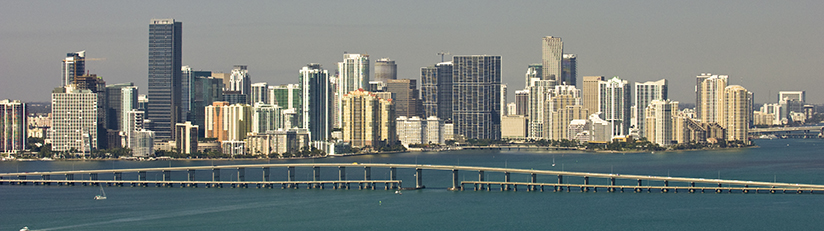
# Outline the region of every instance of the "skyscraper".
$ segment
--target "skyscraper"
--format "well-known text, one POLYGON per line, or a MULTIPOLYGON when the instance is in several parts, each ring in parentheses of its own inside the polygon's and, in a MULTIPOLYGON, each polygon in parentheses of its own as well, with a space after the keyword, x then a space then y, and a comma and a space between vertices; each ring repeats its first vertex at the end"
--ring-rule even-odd
POLYGON ((0 100, 0 152, 11 153, 25 150, 26 146, 27 132, 27 110, 26 103, 22 103, 18 100, 0 100))
POLYGON ((701 73, 700 75, 696 76, 695 95, 696 93, 695 108, 696 118, 701 118, 701 110, 700 110, 702 103, 702 91, 701 86, 703 82, 703 81, 712 76, 712 74, 710 73, 701 73))
POLYGON ((601 118, 610 123, 612 136, 614 138, 618 136, 624 136, 628 135, 630 123, 631 105, 630 86, 626 80, 622 80, 616 76, 611 79, 599 82, 599 93, 600 99, 599 108, 601 118))
POLYGON ((543 79, 543 65, 541 64, 529 64, 528 67, 527 71, 525 74, 525 89, 529 87, 534 80, 539 80, 543 79))
POLYGON ((551 99, 554 86, 554 81, 550 80, 539 80, 532 82, 531 87, 530 85, 527 92, 529 95, 528 110, 528 138, 539 140, 540 139, 550 139, 545 134, 549 134, 550 124, 547 123, 547 119, 553 111, 546 108, 548 106, 547 102, 551 99))
POLYGON ((269 92, 268 83, 264 82, 259 82, 261 83, 255 83, 251 85, 251 90, 250 95, 251 101, 248 101, 252 104, 260 102, 263 103, 269 103, 269 92))
POLYGON ((392 100, 383 99, 378 97, 373 93, 361 89, 344 95, 342 107, 343 111, 342 129, 344 142, 349 142, 354 147, 363 147, 370 146, 374 148, 396 140, 395 120, 392 114, 394 105, 392 100))
POLYGON ((98 98, 97 94, 88 89, 78 90, 70 88, 52 93, 52 129, 50 138, 52 141, 52 151, 76 151, 87 153, 98 147, 98 98))
MULTIPOLYGON (((521 90, 516 91, 515 94, 516 98, 515 102, 516 106, 516 110, 515 115, 519 115, 528 116, 529 114, 529 98, 530 92, 528 87, 527 89, 521 90)), ((510 112, 509 114, 514 114, 510 112)))
POLYGON ((421 103, 418 97, 419 93, 417 86, 417 80, 411 79, 395 79, 387 81, 386 85, 387 91, 392 93, 392 99, 395 105, 395 118, 391 118, 393 120, 400 116, 404 116, 408 118, 417 116, 421 117, 421 103))
POLYGON ((172 139, 175 124, 180 121, 180 113, 182 54, 182 22, 177 22, 173 19, 152 19, 149 28, 148 95, 149 101, 147 111, 147 118, 154 123, 155 138, 160 139, 172 139))
POLYGON ((736 85, 733 85, 725 87, 723 96, 725 111, 724 109, 725 116, 724 121, 726 132, 726 140, 738 140, 747 142, 750 115, 751 111, 750 104, 750 92, 742 86, 736 85))
POLYGON ((603 81, 605 80, 604 76, 584 76, 582 86, 582 99, 583 105, 591 115, 600 111, 599 96, 599 82, 603 81))
POLYGON ((431 66, 421 68, 421 100, 423 105, 423 109, 425 117, 435 116, 440 119, 445 120, 451 120, 452 116, 452 72, 453 66, 451 61, 449 62, 444 62, 431 66))
POLYGON ((67 57, 63 59, 62 64, 62 76, 61 83, 62 81, 62 86, 66 86, 74 82, 75 77, 85 75, 85 51, 86 50, 72 53, 67 53, 67 57))
POLYGON ((701 93, 700 98, 701 104, 696 105, 696 112, 702 123, 717 123, 722 127, 726 127, 724 119, 724 89, 726 88, 728 76, 726 75, 716 75, 706 74, 710 76, 704 79, 699 86, 697 92, 701 93))
POLYGON ((547 36, 542 39, 542 56, 543 80, 554 80, 556 84, 562 84, 562 69, 563 47, 563 43, 560 37, 547 36))
MULTIPOLYGON (((352 91, 369 88, 370 74, 370 66, 369 55, 363 54, 352 54, 344 53, 342 62, 338 62, 338 71, 336 96, 336 107, 340 108, 342 105, 342 97, 352 91)), ((334 124, 335 127, 340 127, 343 119, 342 110, 336 110, 336 114, 334 124)))
POLYGON ((250 104, 255 102, 251 102, 251 81, 249 73, 246 65, 235 65, 231 72, 229 83, 225 91, 230 91, 242 95, 246 96, 246 102, 250 104))
MULTIPOLYGON (((117 123, 119 131, 127 132, 131 131, 129 123, 130 119, 129 114, 132 110, 138 109, 138 87, 134 86, 127 86, 119 89, 120 91, 120 100, 119 107, 116 108, 118 114, 117 118, 119 122, 117 123)), ((142 121, 139 122, 142 124, 142 121)))
POLYGON ((390 80, 397 79, 397 67, 394 60, 390 60, 389 58, 382 58, 375 61, 375 76, 374 81, 380 81, 386 83, 390 80))
POLYGON ((223 100, 223 80, 218 78, 214 78, 209 75, 204 76, 198 76, 194 78, 192 89, 192 100, 191 107, 192 109, 189 114, 189 120, 193 121, 193 124, 199 126, 198 132, 199 137, 205 137, 206 126, 205 121, 205 107, 213 104, 213 102, 223 100))
POLYGON ((467 139, 486 139, 497 140, 501 138, 500 117, 500 96, 501 72, 501 56, 481 55, 472 55, 468 56, 453 56, 453 91, 452 95, 453 107, 452 117, 454 125, 454 135, 463 137, 467 139))
POLYGON ((182 70, 181 89, 181 104, 180 121, 195 121, 195 118, 191 115, 198 115, 202 116, 203 112, 201 111, 194 111, 196 110, 193 105, 194 100, 195 102, 196 94, 195 83, 196 79, 206 77, 211 77, 212 74, 211 71, 194 71, 191 67, 187 66, 183 66, 181 72, 182 70))
POLYGON ((310 63, 304 67, 299 71, 300 75, 301 104, 302 128, 308 129, 311 141, 328 141, 331 133, 331 121, 332 109, 330 108, 332 101, 332 89, 330 88, 328 71, 323 69, 320 64, 314 63, 310 63))
MULTIPOLYGON (((666 79, 662 79, 657 81, 651 81, 640 83, 636 82, 633 89, 634 94, 633 103, 636 111, 633 113, 637 116, 631 125, 638 129, 639 135, 642 137, 646 137, 645 122, 644 123, 645 115, 645 111, 650 102, 654 100, 668 100, 668 83, 666 79)), ((658 143, 662 145, 664 143, 658 143)))
POLYGON ((674 139, 673 134, 673 110, 677 111, 677 103, 673 103, 672 101, 665 99, 652 99, 644 108, 645 119, 642 128, 646 129, 643 134, 646 134, 648 141, 652 142, 664 147, 671 145, 674 139))
POLYGON ((577 83, 577 56, 574 54, 562 54, 562 67, 561 84, 567 85, 571 85, 575 86, 577 83))

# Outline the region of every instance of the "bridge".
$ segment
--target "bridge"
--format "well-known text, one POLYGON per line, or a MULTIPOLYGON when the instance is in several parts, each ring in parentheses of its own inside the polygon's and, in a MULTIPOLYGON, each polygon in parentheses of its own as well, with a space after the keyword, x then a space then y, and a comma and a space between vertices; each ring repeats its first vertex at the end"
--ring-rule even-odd
POLYGON ((824 193, 824 185, 751 181, 678 177, 616 174, 507 168, 439 165, 369 163, 291 163, 287 164, 258 164, 145 168, 34 172, 12 173, 0 173, 0 184, 23 185, 93 185, 147 187, 151 185, 158 187, 197 187, 201 185, 208 188, 227 186, 245 188, 252 186, 259 188, 272 188, 279 184, 283 189, 300 187, 324 189, 327 185, 334 189, 348 189, 357 183, 358 189, 375 189, 382 183, 385 190, 409 190, 425 188, 423 181, 423 170, 451 172, 451 186, 448 190, 461 191, 466 189, 490 191, 494 188, 504 191, 517 191, 519 186, 528 191, 543 191, 547 188, 556 192, 565 191, 596 192, 600 189, 609 192, 623 192, 627 190, 634 192, 646 192, 659 191, 663 193, 672 192, 703 192, 780 193, 824 193), (414 170, 415 187, 402 188, 402 181, 397 179, 397 169, 414 170), (321 168, 338 168, 337 180, 324 180, 320 178, 321 168), (312 171, 311 179, 296 180, 295 168, 306 168, 312 171), (270 172, 275 167, 287 170, 286 179, 272 180, 270 172), (372 179, 372 168, 388 169, 388 179, 372 179), (260 170, 262 174, 260 180, 246 180, 246 169, 260 170), (363 170, 362 179, 347 179, 346 169, 363 170), (210 180, 196 180, 196 171, 205 171, 211 174, 210 180), (466 172, 470 175, 477 175, 477 180, 459 181, 460 172, 466 172), (221 180, 220 174, 224 171, 238 174, 236 179, 221 180), (162 179, 150 180, 146 179, 147 171, 162 175, 162 179), (512 175, 526 176, 526 181, 512 181, 512 175), (503 181, 484 180, 489 176, 503 177, 503 181), (549 182, 537 182, 539 176, 551 178, 549 182), (604 184, 593 184, 592 182, 599 179, 604 184), (106 181, 98 176, 112 177, 106 181), (172 178, 172 172, 176 173, 177 179, 172 178), (52 179, 52 176, 60 176, 59 179, 52 179), (577 180, 579 183, 568 183, 577 180))
POLYGON ((824 134, 824 126, 803 126, 801 127, 781 127, 759 128, 754 128, 749 130, 749 135, 753 137, 757 137, 763 135, 774 135, 783 138, 822 138, 822 134, 824 134))

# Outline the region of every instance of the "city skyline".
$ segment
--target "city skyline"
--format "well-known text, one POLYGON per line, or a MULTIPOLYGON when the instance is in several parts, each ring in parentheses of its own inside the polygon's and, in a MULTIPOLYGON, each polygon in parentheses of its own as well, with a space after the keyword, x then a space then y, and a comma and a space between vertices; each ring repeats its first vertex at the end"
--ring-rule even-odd
POLYGON ((671 82, 670 99, 686 103, 693 102, 695 76, 701 73, 722 73, 730 76, 730 84, 740 84, 755 93, 757 103, 773 102, 779 90, 807 90, 809 103, 822 103, 822 94, 804 86, 821 85, 823 80, 816 75, 824 69, 817 63, 824 58, 824 47, 816 42, 824 38, 824 29, 815 25, 822 18, 814 13, 823 7, 820 2, 786 4, 778 2, 756 3, 744 5, 733 3, 657 3, 653 4, 597 2, 588 3, 526 2, 519 4, 480 4, 464 10, 462 2, 446 2, 435 8, 418 9, 419 3, 381 3, 359 8, 366 3, 256 3, 242 4, 250 17, 236 19, 218 14, 217 9, 225 9, 236 3, 204 3, 201 11, 183 10, 187 3, 172 3, 171 7, 156 10, 151 3, 97 3, 93 9, 101 11, 88 15, 89 5, 81 4, 52 4, 36 2, 13 2, 4 10, 0 27, 4 30, 0 68, 5 71, 0 97, 28 101, 48 102, 49 91, 60 85, 56 60, 64 58, 63 54, 87 50, 86 70, 103 77, 110 83, 133 82, 142 89, 147 87, 146 20, 152 18, 172 18, 186 22, 182 64, 191 66, 194 70, 229 71, 232 65, 239 63, 247 64, 255 82, 267 82, 273 85, 296 83, 295 70, 309 63, 319 63, 328 67, 334 66, 343 52, 370 54, 374 57, 390 57, 397 62, 398 78, 419 79, 420 69, 440 60, 436 53, 442 51, 460 55, 502 55, 502 81, 512 89, 522 89, 521 80, 529 64, 541 62, 540 38, 551 35, 564 38, 564 52, 577 54, 579 76, 618 76, 631 82, 641 82, 665 78, 671 82), (314 18, 295 17, 297 13, 308 7, 312 5, 323 13, 314 18), (366 20, 347 22, 336 19, 354 13, 366 15, 366 20), (84 14, 83 24, 61 20, 84 14), (473 21, 473 12, 486 13, 493 16, 473 21), (542 7, 521 7, 526 5, 547 7, 550 13, 543 13, 542 7))

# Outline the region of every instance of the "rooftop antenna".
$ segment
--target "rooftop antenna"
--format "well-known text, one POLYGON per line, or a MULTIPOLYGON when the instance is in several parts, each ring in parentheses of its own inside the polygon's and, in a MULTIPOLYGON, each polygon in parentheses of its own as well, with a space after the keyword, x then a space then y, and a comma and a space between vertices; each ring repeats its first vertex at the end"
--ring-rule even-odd
POLYGON ((440 52, 439 52, 436 54, 441 56, 441 62, 444 62, 444 56, 447 55, 451 55, 449 54, 451 53, 442 51, 440 52))

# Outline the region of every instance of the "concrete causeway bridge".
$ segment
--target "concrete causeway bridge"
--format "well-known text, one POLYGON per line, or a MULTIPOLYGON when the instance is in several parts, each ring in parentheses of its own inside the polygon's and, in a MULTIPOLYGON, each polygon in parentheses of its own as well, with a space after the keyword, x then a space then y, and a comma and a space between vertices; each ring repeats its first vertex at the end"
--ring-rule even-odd
POLYGON ((328 186, 334 189, 349 189, 356 184, 359 189, 377 189, 382 183, 385 190, 408 190, 424 188, 423 177, 424 171, 442 171, 451 172, 451 186, 448 190, 486 190, 517 191, 519 186, 528 191, 565 191, 596 192, 600 190, 608 192, 650 192, 654 191, 667 192, 697 192, 784 193, 824 193, 824 185, 714 179, 616 174, 562 171, 485 167, 414 164, 362 163, 290 163, 286 164, 257 164, 117 169, 8 173, 0 173, 0 184, 21 185, 93 185, 147 187, 151 185, 158 187, 222 187, 245 188, 252 186, 259 188, 272 188, 279 184, 283 188, 298 188, 302 186, 310 189, 317 188, 322 189, 328 186), (402 187, 402 181, 398 179, 398 169, 414 172, 415 186, 406 188, 402 187), (321 178, 321 168, 338 170, 337 179, 332 180, 321 178), (372 179, 372 168, 388 171, 388 179, 372 179), (285 179, 271 180, 271 169, 287 170, 285 179), (251 169, 261 172, 260 180, 246 180, 246 171, 251 169), (306 179, 296 180, 296 167, 312 173, 306 179), (461 171, 466 175, 477 176, 477 180, 468 181, 459 179, 461 171), (364 174, 357 177, 347 176, 347 169, 353 169, 364 174), (150 180, 146 177, 148 172, 162 175, 161 179, 150 180), (524 181, 512 181, 512 175, 526 176, 524 181), (206 174, 211 176, 204 180, 196 180, 198 170, 201 177, 206 174), (231 172, 229 179, 221 179, 221 172, 231 172), (503 175, 503 180, 491 181, 486 179, 493 176, 499 178, 503 175), (552 180, 538 182, 539 175, 544 178, 552 180), (591 183, 598 180, 604 184, 591 183))

